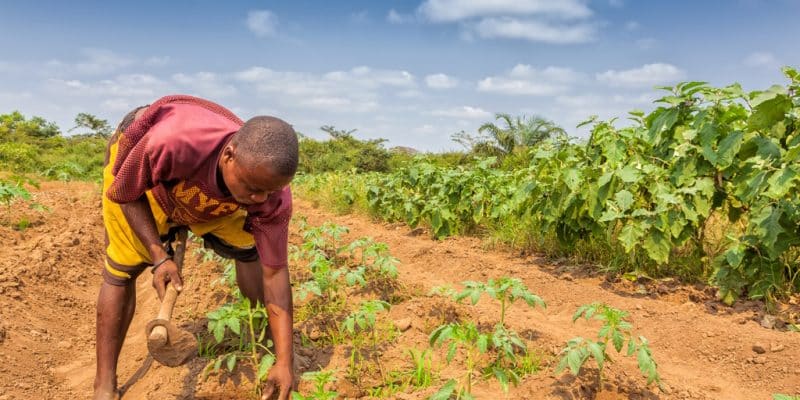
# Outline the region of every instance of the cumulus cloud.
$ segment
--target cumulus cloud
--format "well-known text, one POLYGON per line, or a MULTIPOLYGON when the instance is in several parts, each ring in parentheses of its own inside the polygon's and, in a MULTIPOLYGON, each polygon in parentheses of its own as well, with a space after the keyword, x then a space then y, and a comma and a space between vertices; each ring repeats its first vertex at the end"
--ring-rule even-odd
POLYGON ((78 72, 89 74, 100 74, 115 71, 132 64, 133 60, 130 58, 105 49, 88 48, 81 51, 86 59, 74 65, 78 72))
POLYGON ((445 74, 441 73, 433 74, 425 76, 425 81, 427 86, 434 89, 449 89, 458 86, 458 80, 445 74))
POLYGON ((167 65, 171 62, 171 58, 168 56, 153 56, 148 58, 144 60, 144 65, 149 66, 155 66, 155 67, 167 65))
POLYGON ((648 87, 656 85, 670 83, 684 79, 685 75, 684 71, 670 64, 660 63, 653 63, 637 68, 625 70, 610 70, 596 74, 597 81, 611 86, 620 87, 648 87))
POLYGON ((258 94, 271 96, 286 104, 290 104, 319 110, 365 112, 374 110, 379 104, 378 100, 386 90, 401 89, 401 93, 413 91, 417 86, 415 77, 407 71, 374 69, 366 66, 360 66, 347 70, 333 71, 322 74, 316 74, 287 71, 276 71, 262 67, 254 67, 235 73, 234 78, 239 81, 249 83, 258 94))
POLYGON ((62 74, 101 75, 117 72, 122 69, 133 65, 140 62, 131 57, 119 54, 110 50, 97 48, 86 48, 79 50, 80 60, 73 62, 67 62, 57 59, 52 59, 43 64, 46 70, 49 75, 55 73, 62 74))
POLYGON ((744 63, 746 66, 754 68, 760 68, 775 69, 779 68, 781 64, 775 55, 769 52, 755 52, 750 54, 745 58, 744 63))
POLYGON ((427 0, 418 7, 418 13, 426 19, 433 22, 455 22, 477 17, 496 16, 531 15, 542 15, 559 18, 570 19, 586 18, 592 15, 591 11, 586 5, 584 1, 576 0, 562 0, 558 1, 540 0, 427 0))
POLYGON ((568 68, 556 67, 552 66, 539 70, 529 65, 518 64, 503 76, 489 76, 478 82, 478 90, 484 92, 492 92, 501 94, 512 95, 549 96, 566 92, 570 86, 583 78, 581 74, 568 68))
POLYGON ((430 115, 444 117, 468 119, 485 119, 491 117, 492 114, 478 107, 464 106, 459 107, 445 109, 434 110, 429 113, 430 115))
POLYGON ((87 81, 76 79, 62 79, 56 78, 48 79, 45 83, 45 87, 49 92, 61 95, 72 96, 89 96, 93 97, 104 96, 131 98, 151 98, 156 96, 168 87, 163 81, 149 74, 127 74, 120 75, 112 79, 105 79, 97 81, 87 81))
POLYGON ((433 23, 457 23, 461 28, 460 36, 465 40, 470 41, 477 37, 488 39, 518 39, 559 44, 591 42, 596 35, 598 25, 590 20, 593 15, 585 0, 563 0, 559 1, 537 0, 427 0, 417 8, 417 15, 423 20, 433 23))
POLYGON ((412 15, 402 14, 391 8, 386 17, 387 21, 393 24, 401 24, 410 23, 414 21, 414 16, 412 15))
POLYGON ((502 17, 498 18, 486 18, 475 24, 474 29, 479 36, 485 38, 496 38, 519 39, 541 42, 560 44, 583 43, 592 41, 596 34, 596 25, 590 23, 570 24, 558 24, 530 19, 519 19, 511 17, 502 17))
POLYGON ((277 31, 278 20, 275 14, 268 10, 253 10, 248 12, 246 21, 246 25, 250 31, 259 37, 267 37, 274 36, 277 31))
POLYGON ((183 88, 188 89, 188 92, 202 97, 217 98, 232 96, 238 92, 235 86, 227 83, 215 73, 207 72, 199 72, 192 74, 176 73, 171 78, 183 88))

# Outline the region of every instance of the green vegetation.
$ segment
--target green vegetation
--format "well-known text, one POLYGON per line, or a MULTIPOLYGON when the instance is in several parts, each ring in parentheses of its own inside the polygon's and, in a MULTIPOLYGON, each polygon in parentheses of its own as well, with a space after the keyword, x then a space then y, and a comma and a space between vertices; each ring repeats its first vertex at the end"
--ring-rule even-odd
MULTIPOLYGON (((254 305, 233 285, 228 285, 230 295, 234 300, 208 313, 208 331, 212 337, 201 337, 199 341, 200 355, 209 359, 202 374, 204 380, 212 373, 218 373, 223 365, 232 373, 238 365, 244 363, 252 369, 254 374, 254 392, 259 396, 261 392, 261 385, 265 380, 271 367, 275 361, 275 357, 270 349, 272 342, 266 338, 268 323, 266 310, 260 302, 254 305)), ((235 269, 227 268, 225 276, 221 277, 221 282, 235 282, 235 269)), ((214 253, 210 250, 201 249, 200 253, 214 253)))
POLYGON ((369 300, 361 303, 360 308, 347 316, 340 326, 340 331, 345 334, 350 341, 351 345, 349 361, 348 377, 355 382, 360 382, 360 373, 364 371, 363 361, 371 359, 376 360, 382 375, 384 374, 379 360, 376 356, 379 344, 384 337, 383 333, 388 328, 376 326, 377 320, 377 313, 382 312, 387 312, 391 308, 390 304, 384 301, 376 300, 369 300))
POLYGON ((106 122, 91 115, 82 113, 76 119, 76 126, 84 130, 83 134, 63 137, 57 126, 39 117, 26 118, 18 112, 0 115, 0 169, 17 173, 36 174, 47 178, 65 181, 74 180, 100 181, 102 174, 102 168, 108 132, 110 131, 106 122))
POLYGON ((378 171, 384 172, 389 170, 389 160, 391 156, 390 152, 381 145, 386 141, 382 139, 370 140, 360 140, 353 137, 354 130, 340 130, 330 126, 324 126, 320 128, 330 136, 329 140, 319 141, 304 136, 300 142, 300 152, 299 167, 301 173, 311 174, 324 172, 354 170, 358 172, 378 171))
POLYGON ((626 356, 636 355, 639 367, 642 373, 647 379, 647 383, 660 383, 660 379, 657 369, 657 365, 652 356, 647 339, 642 336, 635 338, 632 333, 632 324, 626 320, 628 313, 601 303, 593 303, 579 307, 573 317, 573 322, 582 317, 588 321, 593 318, 603 323, 598 333, 598 341, 577 337, 569 340, 566 347, 562 351, 563 356, 554 373, 559 374, 568 367, 573 375, 577 376, 586 361, 590 358, 594 358, 597 364, 600 380, 602 380, 602 374, 605 363, 613 361, 608 353, 608 345, 611 341, 613 348, 619 353, 627 347, 626 356))
POLYGON ((448 342, 447 362, 451 363, 459 348, 464 352, 467 371, 462 384, 458 387, 456 379, 448 382, 431 398, 449 399, 453 394, 458 399, 471 399, 472 376, 475 371, 480 370, 484 377, 495 377, 506 392, 511 384, 518 385, 524 375, 535 372, 538 368, 538 359, 528 351, 527 347, 516 331, 508 328, 505 322, 506 310, 517 300, 522 300, 530 307, 546 307, 545 302, 538 296, 532 293, 528 289, 518 278, 502 277, 498 279, 491 279, 486 283, 470 281, 461 282, 464 288, 460 293, 446 287, 434 288, 433 293, 452 297, 457 303, 468 297, 473 305, 477 304, 482 294, 486 294, 500 303, 500 318, 491 333, 482 333, 474 323, 450 323, 439 326, 430 335, 430 345, 435 348, 448 342), (495 352, 492 360, 486 360, 485 356, 491 352, 495 352))
MULTIPOLYGON (((697 81, 664 88, 666 94, 651 113, 630 112, 631 125, 617 128, 614 121, 587 120, 593 131, 585 144, 550 138, 524 150, 528 164, 517 168, 504 168, 496 158, 485 158, 469 166, 445 167, 423 162, 403 166, 390 173, 351 174, 333 173, 300 177, 296 192, 302 196, 329 201, 348 210, 358 210, 388 221, 402 221, 413 227, 425 225, 436 239, 457 234, 485 234, 512 246, 555 256, 567 256, 603 266, 607 270, 654 276, 676 276, 689 280, 707 280, 719 288, 720 298, 729 304, 741 296, 773 302, 776 297, 800 290, 800 270, 796 261, 800 252, 800 213, 797 208, 800 185, 800 74, 790 67, 783 70, 791 83, 745 94, 737 84, 718 89, 697 81), (333 192, 346 187, 342 195, 333 192)), ((501 130, 512 130, 523 121, 509 120, 501 130)))
POLYGON ((297 392, 292 392, 292 400, 333 400, 338 398, 338 393, 334 391, 331 391, 325 388, 335 381, 335 371, 317 371, 315 372, 308 372, 302 375, 302 380, 310 380, 314 381, 314 391, 307 395, 303 395, 297 392))

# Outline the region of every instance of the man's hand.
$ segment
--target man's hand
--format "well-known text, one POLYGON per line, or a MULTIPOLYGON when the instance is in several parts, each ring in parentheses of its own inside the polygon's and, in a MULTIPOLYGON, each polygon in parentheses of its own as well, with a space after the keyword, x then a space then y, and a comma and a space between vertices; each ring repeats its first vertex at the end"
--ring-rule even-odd
POLYGON ((153 275, 152 285, 156 289, 159 299, 163 300, 164 295, 166 291, 166 285, 171 282, 175 289, 179 292, 182 290, 182 280, 177 266, 173 260, 167 260, 157 268, 153 275))
POLYGON ((262 400, 269 400, 274 393, 279 393, 277 399, 280 400, 289 400, 291 391, 293 389, 294 381, 293 370, 291 365, 280 365, 276 364, 271 369, 268 375, 267 379, 262 388, 262 400))

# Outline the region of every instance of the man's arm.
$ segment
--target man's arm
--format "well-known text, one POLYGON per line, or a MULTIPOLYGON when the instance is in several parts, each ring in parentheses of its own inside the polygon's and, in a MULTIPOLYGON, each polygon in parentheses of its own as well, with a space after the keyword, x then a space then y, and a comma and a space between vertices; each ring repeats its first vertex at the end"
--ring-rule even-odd
POLYGON ((267 386, 264 391, 263 399, 269 398, 275 390, 275 385, 280 386, 280 393, 278 399, 288 399, 294 382, 293 359, 293 305, 288 268, 273 268, 266 266, 262 266, 264 298, 264 302, 269 318, 269 325, 273 338, 276 354, 276 362, 269 374, 267 386))
MULTIPOLYGON (((159 262, 168 256, 168 255, 161 242, 153 214, 146 196, 141 196, 138 200, 120 205, 122 211, 128 223, 131 227, 136 235, 149 252, 153 263, 159 262)), ((163 298, 166 288, 167 282, 172 282, 177 291, 182 291, 182 281, 177 266, 172 260, 168 260, 159 267, 154 274, 153 279, 153 284, 160 298, 163 298)))

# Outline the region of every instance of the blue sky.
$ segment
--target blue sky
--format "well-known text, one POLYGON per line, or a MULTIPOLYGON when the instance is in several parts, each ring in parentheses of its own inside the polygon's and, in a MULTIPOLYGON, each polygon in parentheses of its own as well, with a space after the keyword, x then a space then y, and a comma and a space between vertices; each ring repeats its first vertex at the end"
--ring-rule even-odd
POLYGON ((296 1, 159 2, 63 1, 0 2, 0 114, 15 110, 54 121, 66 132, 78 112, 90 112, 115 124, 130 109, 172 92, 202 96, 231 108, 244 119, 260 114, 275 115, 292 123, 302 134, 323 139, 322 124, 356 130, 359 138, 388 138, 389 146, 400 145, 434 151, 459 148, 449 137, 460 130, 472 133, 497 112, 542 116, 561 124, 573 137, 587 134, 574 126, 590 115, 624 118, 630 109, 650 110, 659 94, 653 87, 688 80, 703 80, 718 86, 738 82, 750 91, 785 82, 779 70, 782 65, 800 66, 799 0, 662 1, 602 0, 496 0, 296 1))

